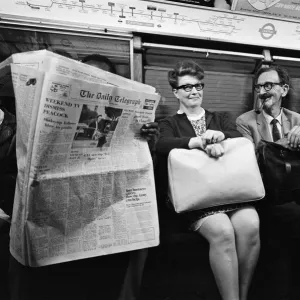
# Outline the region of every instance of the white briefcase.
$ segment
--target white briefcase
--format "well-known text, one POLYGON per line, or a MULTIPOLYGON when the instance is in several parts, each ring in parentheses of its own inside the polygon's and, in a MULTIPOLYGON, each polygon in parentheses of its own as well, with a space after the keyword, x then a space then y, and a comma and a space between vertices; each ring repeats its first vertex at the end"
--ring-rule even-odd
POLYGON ((204 151, 196 149, 189 150, 185 149, 173 149, 170 153, 168 159, 169 193, 170 198, 176 212, 178 213, 222 205, 254 201, 261 199, 265 196, 265 192, 252 141, 242 137, 225 140, 221 143, 225 151, 224 155, 218 158, 209 157, 204 151))

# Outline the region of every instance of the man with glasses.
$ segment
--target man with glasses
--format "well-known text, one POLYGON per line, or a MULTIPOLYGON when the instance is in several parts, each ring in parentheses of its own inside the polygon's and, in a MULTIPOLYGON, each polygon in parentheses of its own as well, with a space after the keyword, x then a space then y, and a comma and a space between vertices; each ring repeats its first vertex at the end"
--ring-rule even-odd
MULTIPOLYGON (((254 87, 261 104, 260 110, 252 110, 241 115, 236 120, 237 128, 243 135, 254 143, 255 148, 257 148, 261 140, 264 140, 277 143, 296 150, 300 148, 300 114, 282 107, 282 102, 285 101, 290 88, 290 79, 286 70, 279 66, 268 66, 260 69, 255 76, 255 83, 254 87)), ((262 201, 263 206, 260 210, 260 214, 262 233, 262 262, 267 263, 268 281, 265 285, 265 299, 278 299, 282 300, 290 299, 289 291, 291 291, 289 279, 292 277, 300 278, 291 273, 291 266, 296 264, 296 261, 292 261, 297 248, 295 244, 295 240, 300 240, 300 206, 293 202, 278 206, 273 205, 266 201, 262 201)))
POLYGON ((255 77, 255 90, 258 95, 258 98, 261 100, 262 112, 253 110, 246 113, 237 118, 237 129, 246 137, 252 141, 255 145, 257 147, 261 139, 286 145, 292 148, 297 148, 300 144, 300 114, 281 107, 285 97, 287 96, 290 86, 290 79, 287 71, 279 66, 272 66, 265 68, 261 68, 257 73, 255 77))

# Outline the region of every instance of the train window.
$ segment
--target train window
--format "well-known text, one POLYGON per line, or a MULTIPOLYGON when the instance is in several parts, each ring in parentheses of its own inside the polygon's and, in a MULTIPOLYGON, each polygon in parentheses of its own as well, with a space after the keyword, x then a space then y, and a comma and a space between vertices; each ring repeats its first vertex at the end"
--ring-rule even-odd
POLYGON ((122 76, 130 78, 130 43, 128 39, 120 39, 116 37, 112 38, 95 36, 95 35, 48 31, 42 29, 37 31, 29 30, 23 30, 7 28, 0 28, 0 61, 2 61, 12 54, 27 51, 31 51, 44 49, 78 60, 82 60, 85 56, 93 54, 99 54, 107 57, 115 64, 117 73, 122 76))
POLYGON ((235 117, 244 112, 252 109, 254 96, 252 87, 253 83, 253 76, 257 65, 263 59, 263 55, 240 53, 232 53, 227 51, 209 50, 202 52, 198 52, 185 50, 181 50, 175 47, 174 49, 159 48, 148 46, 145 52, 145 59, 146 63, 145 70, 145 82, 156 87, 163 97, 157 111, 157 119, 176 113, 178 106, 177 100, 173 94, 167 78, 167 72, 175 65, 177 61, 185 59, 191 59, 199 63, 205 71, 205 81, 204 100, 203 107, 212 111, 230 111, 235 117))

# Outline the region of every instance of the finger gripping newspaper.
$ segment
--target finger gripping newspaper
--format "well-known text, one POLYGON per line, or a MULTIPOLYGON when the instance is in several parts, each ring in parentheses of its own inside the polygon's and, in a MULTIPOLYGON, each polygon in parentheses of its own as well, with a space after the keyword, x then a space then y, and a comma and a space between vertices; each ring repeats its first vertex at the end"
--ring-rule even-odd
POLYGON ((11 69, 16 102, 17 124, 17 144, 18 174, 12 221, 10 250, 13 256, 24 265, 33 266, 40 266, 155 246, 159 244, 159 231, 152 160, 147 142, 140 134, 141 125, 153 120, 159 97, 156 93, 148 93, 104 83, 96 83, 11 63, 11 69))

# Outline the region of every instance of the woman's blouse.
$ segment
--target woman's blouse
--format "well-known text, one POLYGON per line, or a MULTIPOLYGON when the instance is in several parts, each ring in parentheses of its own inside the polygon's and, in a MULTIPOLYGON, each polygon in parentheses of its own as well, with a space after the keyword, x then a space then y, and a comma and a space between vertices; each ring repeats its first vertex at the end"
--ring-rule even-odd
MULTIPOLYGON (((201 113, 199 115, 195 116, 187 116, 187 117, 191 124, 197 136, 201 136, 206 130, 205 112, 204 108, 201 113)), ((179 114, 183 114, 184 113, 179 110, 177 113, 179 114)))

